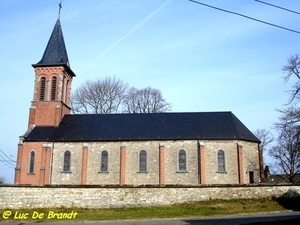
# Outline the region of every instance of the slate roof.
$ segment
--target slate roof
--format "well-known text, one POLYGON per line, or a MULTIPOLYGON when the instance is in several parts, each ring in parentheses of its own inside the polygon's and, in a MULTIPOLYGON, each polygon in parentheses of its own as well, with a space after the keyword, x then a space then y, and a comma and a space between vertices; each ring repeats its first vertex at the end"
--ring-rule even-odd
POLYGON ((75 76, 74 72, 70 69, 70 65, 66 48, 65 44, 62 30, 60 21, 58 18, 57 20, 53 30, 47 45, 41 60, 37 63, 32 65, 33 67, 46 66, 53 66, 62 65, 67 67, 71 72, 72 76, 75 76))
POLYGON ((65 115, 59 127, 50 127, 38 126, 33 129, 25 139, 25 141, 53 141, 57 142, 70 141, 109 141, 144 140, 235 140, 246 140, 254 142, 260 142, 232 112, 196 112, 194 113, 161 113, 139 114, 95 114, 73 115, 65 115))
POLYGON ((53 30, 47 45, 41 60, 37 63, 38 65, 43 64, 48 64, 46 65, 53 64, 65 64, 69 66, 69 61, 67 52, 65 44, 61 27, 60 21, 58 18, 57 20, 53 30))

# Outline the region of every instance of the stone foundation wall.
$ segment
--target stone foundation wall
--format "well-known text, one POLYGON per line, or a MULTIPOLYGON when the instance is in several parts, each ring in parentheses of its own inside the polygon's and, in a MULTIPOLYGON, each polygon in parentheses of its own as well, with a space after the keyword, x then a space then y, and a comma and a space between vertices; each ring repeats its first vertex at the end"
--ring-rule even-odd
POLYGON ((55 187, 49 186, 50 187, 0 186, 0 208, 5 209, 36 208, 109 208, 131 207, 167 205, 177 203, 181 203, 193 201, 200 201, 212 199, 246 199, 276 197, 293 197, 300 196, 300 186, 285 185, 277 186, 258 186, 204 186, 198 187, 194 186, 186 187, 157 187, 153 186, 149 187, 97 187, 87 186, 69 187, 59 186, 55 187))

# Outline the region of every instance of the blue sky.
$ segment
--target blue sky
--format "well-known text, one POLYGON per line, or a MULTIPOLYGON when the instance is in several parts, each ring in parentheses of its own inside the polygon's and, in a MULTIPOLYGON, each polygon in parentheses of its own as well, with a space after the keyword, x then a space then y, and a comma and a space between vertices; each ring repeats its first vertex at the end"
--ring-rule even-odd
MULTIPOLYGON (((77 73, 72 86, 73 90, 88 79, 94 79, 105 76, 115 76, 138 88, 151 87, 160 89, 166 100, 172 104, 172 112, 231 111, 251 130, 271 128, 279 116, 275 109, 283 107, 289 97, 287 91, 291 89, 293 82, 284 84, 282 68, 287 62, 288 57, 299 52, 300 34, 287 31, 193 3, 187 0, 64 0, 60 18, 72 70, 77 73)), ((0 50, 1 74, 0 89, 2 93, 0 99, 1 114, 0 149, 16 160, 18 139, 27 129, 29 108, 33 95, 34 69, 30 65, 38 62, 41 58, 57 18, 59 0, 0 0, 0 50)), ((292 29, 300 31, 300 16, 250 0, 202 0, 201 2, 232 11, 292 29)), ((294 0, 266 0, 267 2, 300 12, 300 4, 294 0)), ((13 182, 14 171, 13 166, 8 167, 0 160, 0 176, 5 176, 8 182, 13 182)))

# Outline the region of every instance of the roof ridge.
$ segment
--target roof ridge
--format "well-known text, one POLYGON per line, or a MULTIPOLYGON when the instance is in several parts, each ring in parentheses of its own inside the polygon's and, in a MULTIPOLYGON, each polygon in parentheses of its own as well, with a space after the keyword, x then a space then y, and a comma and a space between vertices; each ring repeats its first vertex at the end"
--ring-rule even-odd
POLYGON ((120 113, 102 114, 93 113, 89 114, 69 114, 65 116, 88 116, 107 115, 107 116, 110 115, 154 115, 171 114, 207 114, 218 113, 216 114, 224 113, 228 113, 232 114, 232 112, 230 111, 207 111, 203 112, 168 112, 150 113, 120 113))

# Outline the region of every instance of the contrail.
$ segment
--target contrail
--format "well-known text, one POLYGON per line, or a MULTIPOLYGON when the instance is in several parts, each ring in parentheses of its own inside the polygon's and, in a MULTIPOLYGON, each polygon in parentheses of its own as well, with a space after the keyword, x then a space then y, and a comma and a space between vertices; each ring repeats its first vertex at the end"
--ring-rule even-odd
POLYGON ((166 5, 173 0, 167 0, 151 13, 144 19, 135 26, 120 38, 106 49, 99 55, 88 64, 92 64, 94 63, 100 58, 115 47, 126 38, 131 34, 142 26, 158 12, 166 5))

